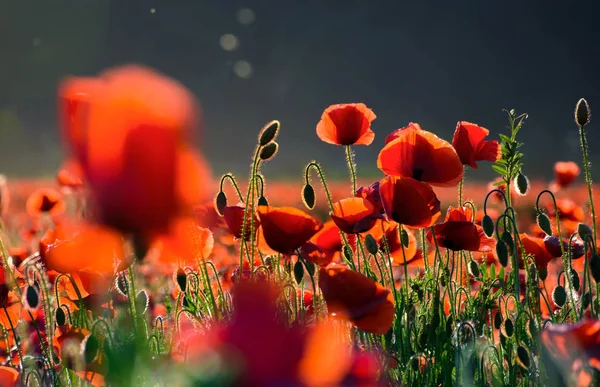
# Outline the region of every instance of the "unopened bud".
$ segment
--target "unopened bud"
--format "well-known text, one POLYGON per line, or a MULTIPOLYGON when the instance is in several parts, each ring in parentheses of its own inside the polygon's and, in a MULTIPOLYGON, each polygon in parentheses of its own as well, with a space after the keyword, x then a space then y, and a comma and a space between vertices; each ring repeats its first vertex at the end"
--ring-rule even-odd
POLYGON ((280 121, 275 120, 266 124, 261 131, 259 135, 259 145, 264 146, 275 139, 278 134, 280 126, 280 121))
POLYGON ((591 114, 590 108, 588 103, 583 97, 576 103, 575 114, 575 121, 578 126, 582 127, 586 125, 590 122, 591 114))

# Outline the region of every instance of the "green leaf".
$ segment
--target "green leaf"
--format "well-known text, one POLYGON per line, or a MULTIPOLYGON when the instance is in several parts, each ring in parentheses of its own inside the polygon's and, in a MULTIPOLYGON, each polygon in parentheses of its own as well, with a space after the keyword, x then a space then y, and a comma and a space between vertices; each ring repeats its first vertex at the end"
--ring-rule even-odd
POLYGON ((501 175, 506 175, 507 173, 507 169, 499 165, 492 165, 492 169, 496 172, 501 175))

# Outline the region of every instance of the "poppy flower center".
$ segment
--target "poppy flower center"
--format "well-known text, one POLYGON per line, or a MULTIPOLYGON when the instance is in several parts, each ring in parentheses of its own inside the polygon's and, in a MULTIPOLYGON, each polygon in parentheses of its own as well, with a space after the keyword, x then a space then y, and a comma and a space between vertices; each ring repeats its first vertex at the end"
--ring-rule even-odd
POLYGON ((422 177, 424 170, 420 168, 413 168, 412 177, 414 179, 420 181, 422 181, 422 177))
POLYGON ((47 212, 53 209, 57 202, 58 201, 52 200, 46 195, 44 195, 40 204, 40 211, 43 212, 47 212))

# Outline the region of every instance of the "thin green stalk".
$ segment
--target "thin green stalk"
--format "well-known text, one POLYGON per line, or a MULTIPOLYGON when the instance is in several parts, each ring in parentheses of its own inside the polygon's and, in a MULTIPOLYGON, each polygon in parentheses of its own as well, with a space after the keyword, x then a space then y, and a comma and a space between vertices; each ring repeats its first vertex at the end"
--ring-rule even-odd
POLYGON ((590 171, 590 167, 588 159, 588 148, 587 141, 584 129, 584 126, 579 126, 580 141, 581 143, 585 176, 586 183, 588 189, 589 203, 592 216, 592 224, 594 240, 594 246, 596 246, 597 236, 596 218, 592 186, 592 180, 590 171))
POLYGON ((356 166, 354 160, 354 155, 353 153, 350 145, 346 145, 348 146, 345 146, 346 153, 346 157, 350 174, 353 189, 352 194, 352 196, 354 196, 356 192, 357 188, 356 179, 356 166))

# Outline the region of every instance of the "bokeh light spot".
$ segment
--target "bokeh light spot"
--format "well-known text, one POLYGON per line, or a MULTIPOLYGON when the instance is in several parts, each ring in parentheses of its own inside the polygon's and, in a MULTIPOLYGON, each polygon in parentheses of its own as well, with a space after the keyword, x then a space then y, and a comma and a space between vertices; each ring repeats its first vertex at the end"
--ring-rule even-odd
POLYGON ((223 49, 227 51, 231 51, 235 50, 238 46, 239 42, 236 36, 232 34, 225 34, 220 37, 220 44, 223 49))
POLYGON ((236 75, 241 78, 246 79, 251 77, 253 71, 252 66, 249 62, 241 60, 234 63, 233 70, 236 75))
POLYGON ((238 10, 237 15, 237 19, 240 24, 247 25, 252 24, 255 20, 255 14, 253 10, 248 8, 242 8, 238 10))

